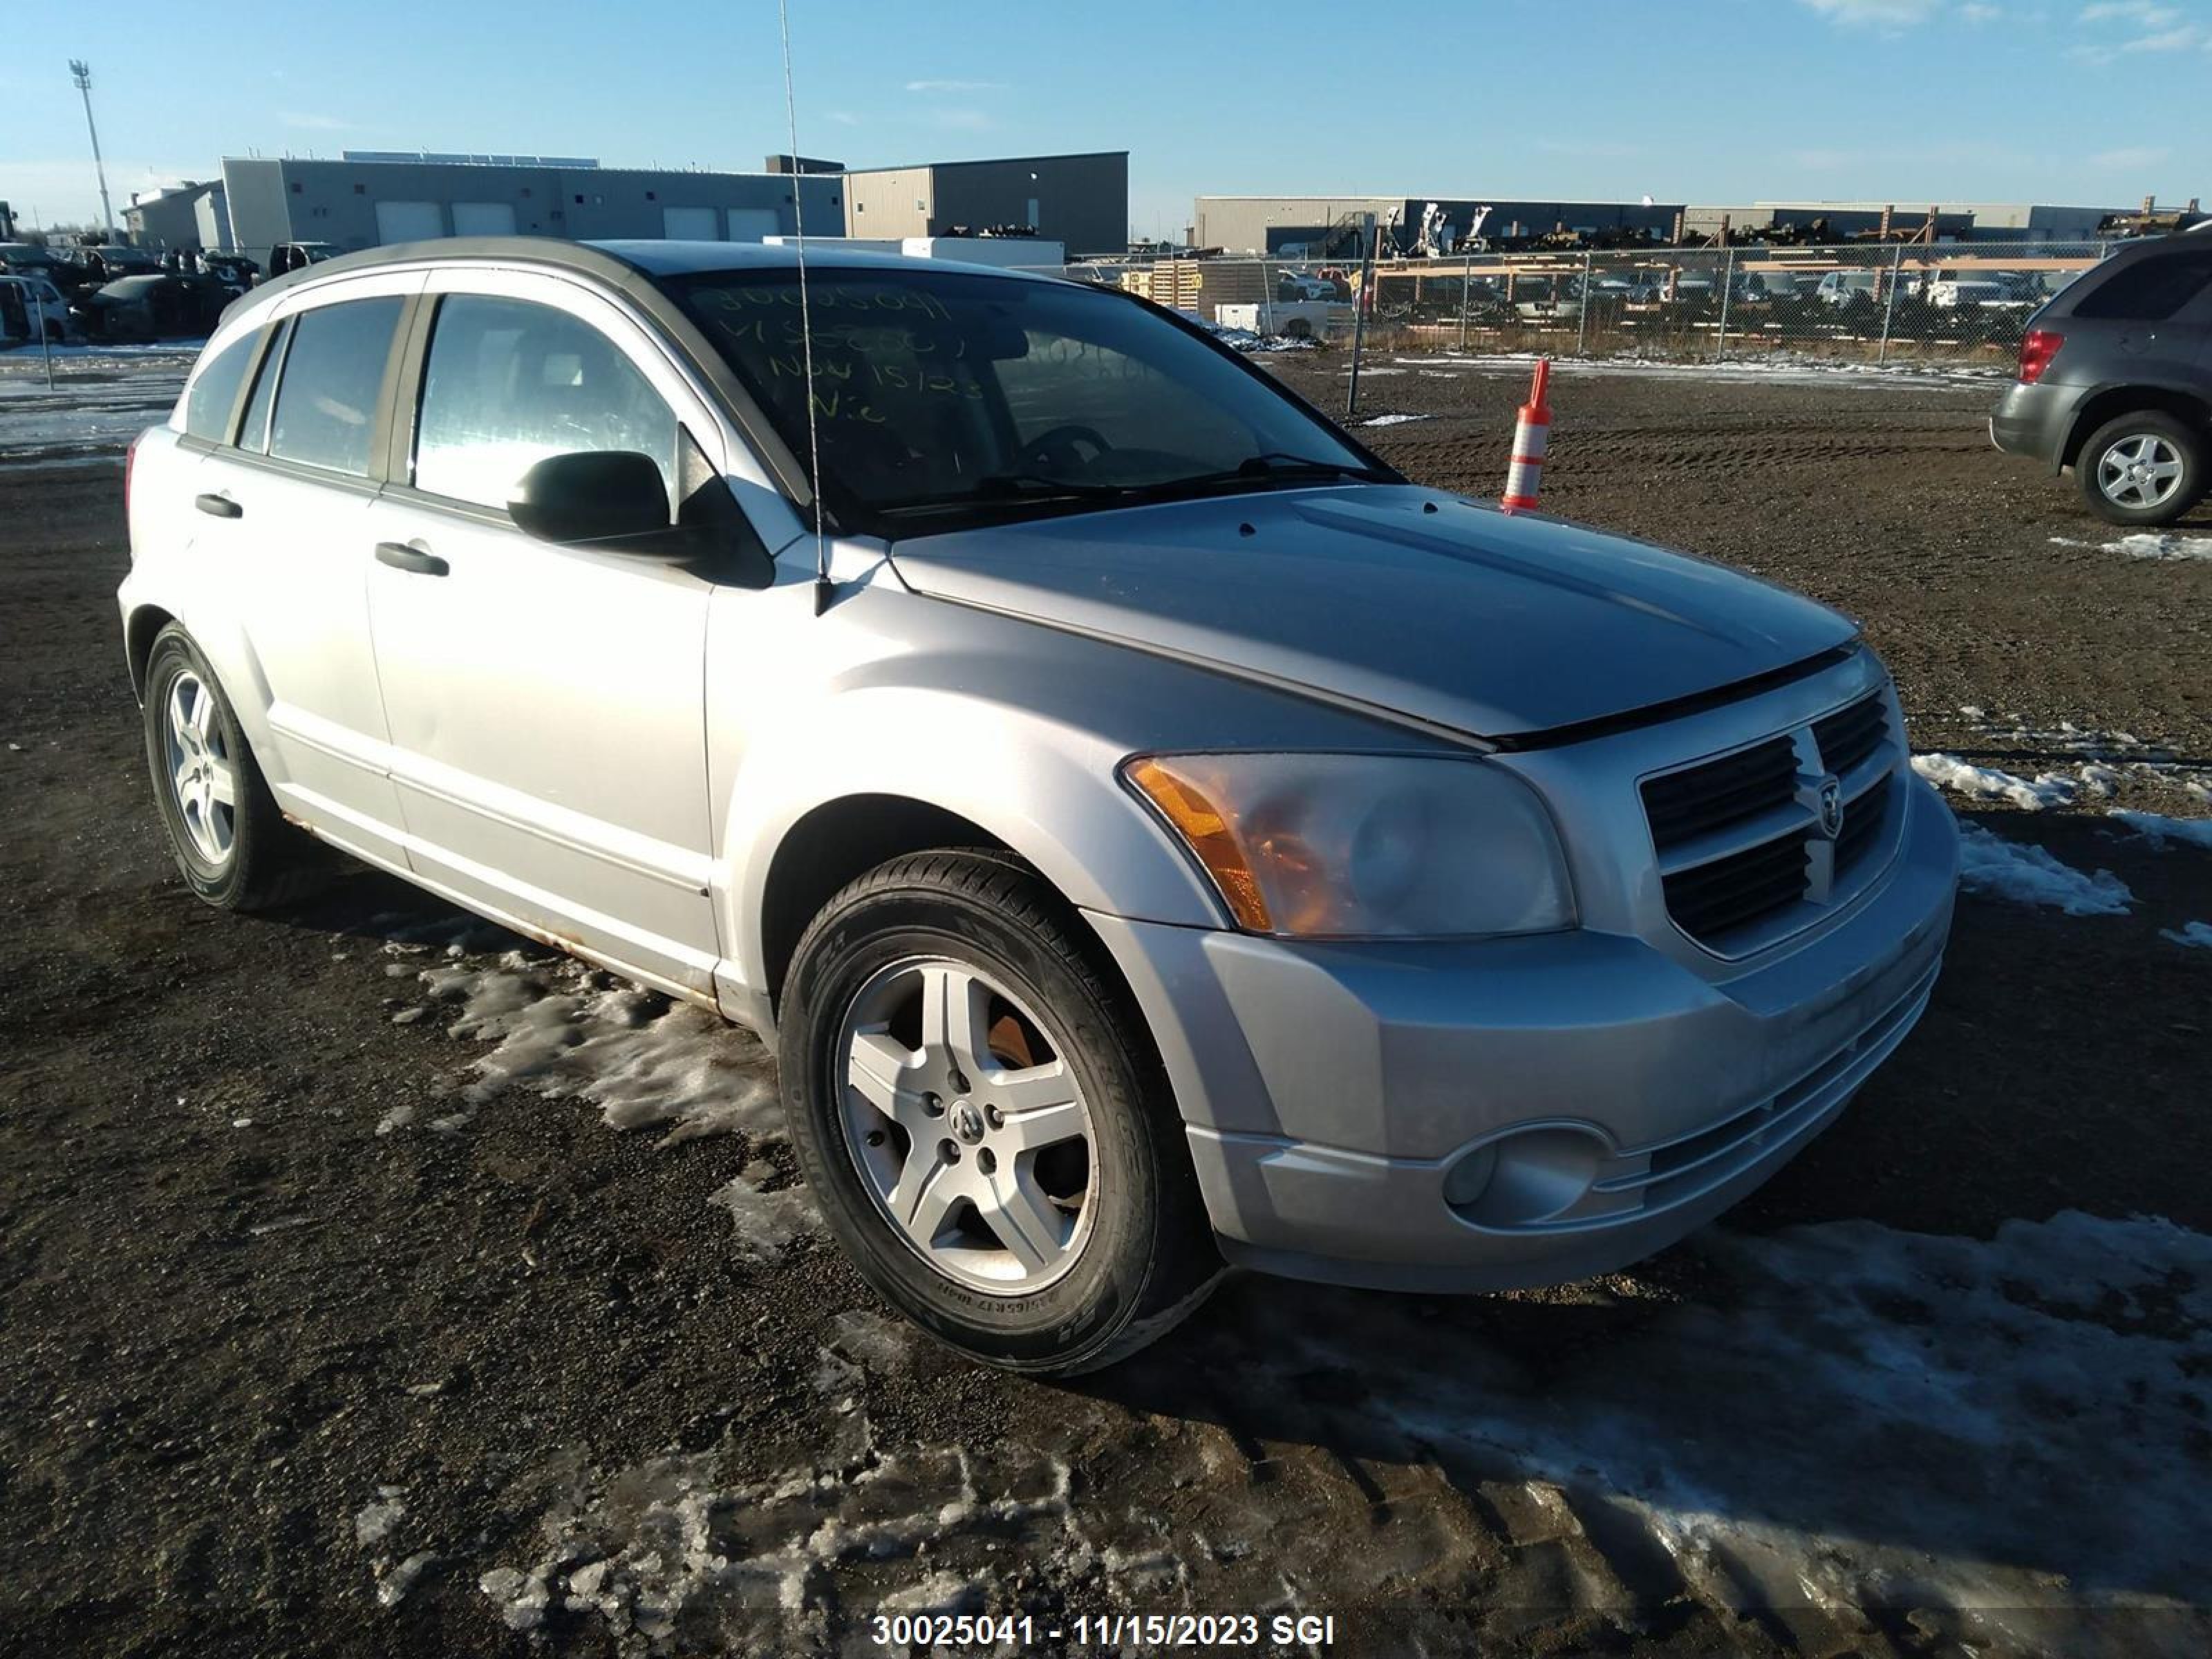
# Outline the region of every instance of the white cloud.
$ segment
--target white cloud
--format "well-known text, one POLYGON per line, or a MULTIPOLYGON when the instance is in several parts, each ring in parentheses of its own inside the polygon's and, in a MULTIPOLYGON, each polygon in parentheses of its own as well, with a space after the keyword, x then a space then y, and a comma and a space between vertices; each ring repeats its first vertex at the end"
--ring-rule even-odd
POLYGON ((2164 28, 2179 21, 2181 14, 2172 7, 2154 3, 2154 0, 2101 0, 2083 9, 2080 19, 2084 24, 2118 20, 2135 22, 2147 28, 2164 28))
POLYGON ((921 79, 907 82, 904 89, 908 93, 927 94, 963 94, 1003 89, 1003 83, 984 81, 957 79, 921 79))
POLYGON ((1800 0, 1803 5, 1842 25, 1899 27, 1922 23, 1940 9, 1940 0, 1800 0))
POLYGON ((1961 4, 1958 9, 1960 18, 1970 24, 1979 25, 2001 20, 2004 15, 2002 8, 1977 0, 1970 0, 1969 3, 1961 4))
POLYGON ((2078 21, 2087 38, 2069 49, 2069 55, 2078 61, 2098 65, 2112 64, 2124 56, 2188 52, 2201 46, 2212 47, 2212 31, 2174 6, 2160 3, 2155 0, 2100 0, 2080 11, 2078 21))
POLYGON ((2092 167, 2115 171, 2127 171, 2153 167, 2168 160, 2172 153, 2167 147, 2134 146, 2118 148, 2097 153, 2088 158, 2092 167))

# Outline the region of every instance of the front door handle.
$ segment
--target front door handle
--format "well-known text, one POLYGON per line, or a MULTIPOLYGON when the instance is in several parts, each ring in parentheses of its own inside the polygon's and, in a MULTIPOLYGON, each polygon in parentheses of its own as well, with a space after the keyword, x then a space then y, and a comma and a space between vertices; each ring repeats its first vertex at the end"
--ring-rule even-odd
POLYGON ((237 502, 220 494, 206 493, 197 496, 195 505, 201 512, 220 518, 235 520, 242 517, 243 508, 237 502))
POLYGON ((397 568, 416 574, 441 577, 448 574, 450 568, 447 561, 415 545, 394 542, 382 542, 376 544, 375 554, 379 561, 397 568))

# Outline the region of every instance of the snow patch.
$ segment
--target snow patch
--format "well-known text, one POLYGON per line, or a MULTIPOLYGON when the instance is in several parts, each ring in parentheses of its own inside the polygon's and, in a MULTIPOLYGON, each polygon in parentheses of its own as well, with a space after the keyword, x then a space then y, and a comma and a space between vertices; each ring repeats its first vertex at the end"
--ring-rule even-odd
POLYGON ((2180 818, 2135 811, 2121 810, 2112 812, 2109 817, 2151 842, 2160 851, 2172 845, 2191 846, 2212 851, 2212 818, 2180 818))
POLYGON ((2004 800, 2031 812, 2072 802, 2081 784, 2057 772, 2042 773, 2031 781, 2002 770, 1978 766, 1945 752, 1913 755, 1911 767, 1921 777, 1942 788, 1984 800, 2004 800))
POLYGON ((758 1261, 774 1261, 794 1239, 820 1231, 821 1215, 804 1183, 768 1191, 763 1183, 777 1174, 774 1165, 757 1159, 708 1198, 708 1203, 726 1210, 732 1221, 738 1256, 758 1261))
MULTIPOLYGON (((769 1136, 779 1128, 771 1060, 757 1039, 707 1009, 676 1001, 568 958, 537 957, 518 948, 486 957, 471 954, 456 940, 441 963, 412 970, 451 1036, 490 1044, 472 1063, 477 1078, 461 1094, 471 1109, 518 1080, 556 1097, 582 1096, 598 1103, 607 1127, 622 1130, 665 1126, 667 1142, 738 1131, 769 1136)), ((398 940, 384 947, 391 953, 418 952, 424 947, 398 940)))
POLYGON ((2095 548, 2135 558, 2164 562, 2212 561, 2212 537, 2184 535, 2174 532, 2136 532, 2100 544, 2061 536, 2049 538, 2052 544, 2077 549, 2095 548))
MULTIPOLYGON (((1785 386, 1959 392, 2011 379, 2009 372, 1966 366, 1926 365, 1895 367, 1784 353, 1720 362, 1686 362, 1627 357, 1551 359, 1555 375, 1651 376, 1727 383, 1747 382, 1785 386)), ((1542 353, 1460 353, 1449 351, 1429 356, 1400 356, 1394 361, 1434 373, 1440 369, 1527 371, 1542 353)))
POLYGON ((1977 824, 1961 823, 1961 883, 1966 890, 2023 904, 2056 908, 2073 916, 2126 914, 2134 901, 2130 890, 2118 878, 2101 869, 2089 876, 2063 863, 2041 847, 2012 842, 1977 824))
POLYGON ((1427 415, 1400 413, 1379 415, 1358 422, 1363 427, 1387 427, 1423 421, 1432 417, 1427 415))
POLYGON ((2203 921, 2191 921, 2179 929, 2160 929, 2160 937, 2178 945, 2188 947, 2212 949, 2212 925, 2203 921))

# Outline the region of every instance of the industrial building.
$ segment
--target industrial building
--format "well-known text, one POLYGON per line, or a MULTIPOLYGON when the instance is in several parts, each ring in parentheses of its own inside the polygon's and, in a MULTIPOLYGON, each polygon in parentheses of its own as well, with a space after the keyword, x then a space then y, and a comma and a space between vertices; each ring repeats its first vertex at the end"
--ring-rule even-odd
POLYGON ((1685 232, 1692 237, 1717 237, 1724 217, 1732 235, 1771 229, 1794 230, 1825 221, 1829 234, 1839 240, 1881 232, 1911 234, 1935 215, 1935 240, 1969 241, 2064 241, 2095 240, 2100 222, 2109 215, 2127 210, 2119 207, 1982 202, 1943 202, 1809 201, 1764 201, 1740 206, 1693 205, 1685 210, 1685 232))
POLYGON ((1126 252, 1128 235, 1128 154, 1126 150, 933 163, 852 171, 844 175, 849 208, 846 222, 851 235, 872 239, 944 236, 956 228, 1024 226, 1036 236, 1063 243, 1073 258, 1126 252))
POLYGON ((135 196, 124 212, 125 225, 133 245, 161 248, 228 248, 233 245, 224 184, 218 179, 203 182, 189 180, 156 192, 135 196))
POLYGON ((1425 214, 1436 208, 1437 221, 1455 235, 1468 234, 1478 210, 1487 206, 1480 234, 1493 239, 1519 238, 1558 230, 1588 233, 1645 232, 1659 241, 1717 240, 1724 226, 1733 237, 1768 231, 1796 231, 1825 222, 1827 234, 1838 240, 1889 231, 1908 234, 1926 224, 1932 210, 1936 240, 2061 241, 2095 239, 2099 221, 2119 208, 2036 204, 1846 201, 1767 201, 1738 205, 1546 201, 1411 196, 1280 197, 1205 196, 1194 198, 1191 240, 1194 246, 1298 258, 1339 252, 1345 230, 1370 212, 1383 229, 1382 252, 1407 254, 1420 252, 1425 214))
POLYGON ((349 153, 335 161, 224 158, 222 189, 228 201, 232 246, 265 264, 271 247, 283 243, 326 243, 345 250, 453 235, 536 234, 579 240, 669 239, 750 241, 796 230, 801 191, 807 228, 836 235, 845 229, 844 180, 840 173, 792 171, 754 173, 606 167, 581 158, 349 153))
POLYGON ((1234 254, 1317 254, 1334 233, 1371 212, 1383 233, 1384 252, 1415 252, 1426 212, 1432 204, 1440 210, 1441 222, 1458 234, 1467 234, 1483 209, 1482 234, 1495 237, 1520 237, 1562 229, 1587 232, 1648 230, 1662 238, 1671 234, 1681 204, 1566 202, 1487 198, 1401 196, 1200 196, 1194 203, 1191 245, 1234 254))

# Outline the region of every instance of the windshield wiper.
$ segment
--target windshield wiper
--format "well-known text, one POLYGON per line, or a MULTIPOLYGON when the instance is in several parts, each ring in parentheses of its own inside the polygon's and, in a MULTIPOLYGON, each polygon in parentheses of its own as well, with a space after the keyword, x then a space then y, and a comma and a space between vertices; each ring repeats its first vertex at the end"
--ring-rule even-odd
POLYGON ((1340 476, 1366 478, 1375 476, 1374 468, 1352 463, 1327 461, 1301 456, 1287 452, 1266 452, 1246 459, 1233 471, 1236 477, 1254 477, 1340 476))
POLYGON ((1353 462, 1334 462, 1281 452, 1268 452, 1246 458, 1234 467, 1168 480, 1144 487, 1139 494, 1153 497, 1170 497, 1187 492, 1203 493, 1223 487, 1261 483, 1343 478, 1381 483, 1386 476, 1375 468, 1353 462))
POLYGON ((976 479, 972 489, 881 504, 878 511, 892 514, 1006 506, 1017 503, 1060 501, 1105 501, 1121 498, 1128 492, 1124 486, 1080 483, 1031 473, 988 474, 976 479))

